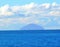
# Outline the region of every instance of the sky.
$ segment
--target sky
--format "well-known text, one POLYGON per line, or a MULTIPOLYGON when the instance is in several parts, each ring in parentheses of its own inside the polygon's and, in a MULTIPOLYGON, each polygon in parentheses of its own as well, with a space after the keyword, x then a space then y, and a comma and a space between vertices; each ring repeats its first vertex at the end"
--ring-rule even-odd
POLYGON ((5 0, 1 0, 0 3, 0 30, 19 30, 23 27, 27 25, 32 23, 35 24, 42 25, 40 26, 44 27, 44 29, 60 29, 60 1, 58 0, 7 0, 9 1, 5 0))
POLYGON ((1 6, 6 4, 13 5, 23 5, 33 2, 40 4, 43 3, 51 3, 55 2, 60 3, 60 1, 58 0, 7 0, 9 1, 5 0, 1 0, 0 3, 1 6))

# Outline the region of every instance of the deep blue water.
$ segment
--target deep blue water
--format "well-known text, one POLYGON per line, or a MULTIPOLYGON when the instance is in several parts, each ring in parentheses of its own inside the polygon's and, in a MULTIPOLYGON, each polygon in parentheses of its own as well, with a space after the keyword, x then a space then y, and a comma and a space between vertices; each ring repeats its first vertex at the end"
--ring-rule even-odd
POLYGON ((16 31, 0 31, 0 47, 60 47, 60 32, 58 31, 50 31, 52 30, 48 31, 42 31, 44 30, 38 31, 18 31, 14 30, 16 31))

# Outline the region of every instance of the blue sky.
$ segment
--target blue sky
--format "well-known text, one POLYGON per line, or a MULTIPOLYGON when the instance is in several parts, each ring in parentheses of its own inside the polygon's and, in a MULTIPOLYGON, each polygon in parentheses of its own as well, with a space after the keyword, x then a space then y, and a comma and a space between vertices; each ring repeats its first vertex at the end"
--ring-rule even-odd
POLYGON ((42 27, 44 27, 46 29, 60 29, 60 1, 58 0, 7 0, 9 1, 5 0, 1 0, 0 3, 0 30, 18 30, 24 26, 29 24, 32 23, 40 25, 42 25, 42 27))
POLYGON ((60 1, 58 0, 7 0, 9 1, 5 0, 1 0, 0 3, 0 5, 6 5, 4 4, 15 5, 22 5, 27 4, 33 2, 40 4, 41 3, 51 3, 55 2, 60 3, 60 1))

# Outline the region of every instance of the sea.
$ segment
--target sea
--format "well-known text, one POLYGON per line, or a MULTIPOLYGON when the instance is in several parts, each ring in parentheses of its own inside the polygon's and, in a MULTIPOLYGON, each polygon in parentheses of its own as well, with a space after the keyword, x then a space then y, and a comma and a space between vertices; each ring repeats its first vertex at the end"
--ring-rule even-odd
POLYGON ((0 47, 60 47, 60 30, 6 30, 8 31, 4 30, 6 31, 0 31, 0 47))

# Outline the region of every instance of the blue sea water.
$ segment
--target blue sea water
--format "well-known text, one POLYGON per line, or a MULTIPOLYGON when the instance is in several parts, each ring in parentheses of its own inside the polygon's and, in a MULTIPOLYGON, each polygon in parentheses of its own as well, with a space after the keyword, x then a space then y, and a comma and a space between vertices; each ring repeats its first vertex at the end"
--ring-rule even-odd
POLYGON ((28 31, 24 30, 26 31, 22 30, 24 31, 19 30, 21 31, 14 30, 16 31, 0 31, 0 47, 60 47, 60 31, 50 31, 52 30, 48 31, 49 30, 45 31, 42 30, 38 31, 33 31, 35 30, 31 31, 33 30, 28 31))

